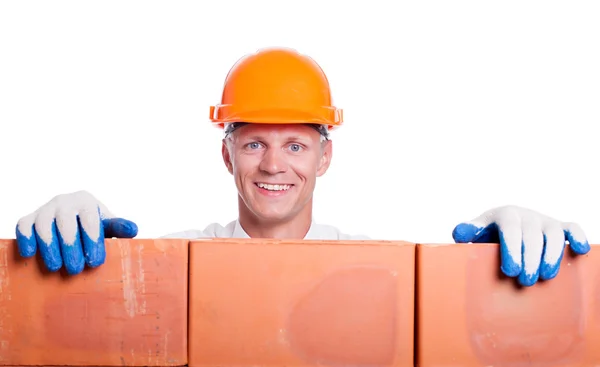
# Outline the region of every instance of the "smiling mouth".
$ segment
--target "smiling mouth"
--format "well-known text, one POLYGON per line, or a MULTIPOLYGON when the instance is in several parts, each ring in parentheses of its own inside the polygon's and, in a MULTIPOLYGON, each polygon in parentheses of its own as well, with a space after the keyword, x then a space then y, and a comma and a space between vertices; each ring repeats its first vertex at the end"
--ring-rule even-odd
POLYGON ((286 191, 290 189, 293 185, 287 184, 274 184, 260 183, 256 183, 254 184, 260 188, 270 191, 286 191))

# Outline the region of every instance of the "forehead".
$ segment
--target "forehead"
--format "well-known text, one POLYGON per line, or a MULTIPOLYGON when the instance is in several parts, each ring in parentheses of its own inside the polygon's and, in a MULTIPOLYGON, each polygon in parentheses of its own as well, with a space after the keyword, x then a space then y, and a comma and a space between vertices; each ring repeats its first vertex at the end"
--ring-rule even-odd
POLYGON ((239 138, 251 138, 255 137, 268 138, 288 138, 292 136, 300 138, 313 139, 319 140, 321 134, 313 127, 303 124, 247 124, 240 127, 233 133, 239 138))

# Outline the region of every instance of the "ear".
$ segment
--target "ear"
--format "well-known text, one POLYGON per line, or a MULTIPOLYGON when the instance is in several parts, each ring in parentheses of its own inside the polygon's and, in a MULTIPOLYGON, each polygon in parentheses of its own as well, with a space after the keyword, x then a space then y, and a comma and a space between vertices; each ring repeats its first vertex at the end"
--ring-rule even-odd
POLYGON ((321 147, 322 151, 322 154, 321 154, 319 166, 317 172, 317 177, 321 177, 324 173, 325 174, 329 167, 331 162, 332 154, 332 141, 330 140, 326 140, 328 141, 322 142, 323 146, 321 147))
POLYGON ((231 159, 231 155, 229 149, 228 143, 226 139, 222 139, 222 156, 225 164, 229 172, 229 173, 233 175, 233 165, 231 159))

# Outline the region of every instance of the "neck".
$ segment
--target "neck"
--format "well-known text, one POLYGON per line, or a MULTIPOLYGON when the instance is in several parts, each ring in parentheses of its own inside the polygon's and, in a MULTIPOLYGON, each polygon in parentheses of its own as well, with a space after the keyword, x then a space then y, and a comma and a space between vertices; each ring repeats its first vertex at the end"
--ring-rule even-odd
POLYGON ((312 222, 312 200, 298 213, 288 218, 276 220, 268 220, 258 217, 247 208, 241 197, 239 203, 239 221, 241 226, 250 238, 256 238, 294 239, 303 239, 309 230, 312 222))

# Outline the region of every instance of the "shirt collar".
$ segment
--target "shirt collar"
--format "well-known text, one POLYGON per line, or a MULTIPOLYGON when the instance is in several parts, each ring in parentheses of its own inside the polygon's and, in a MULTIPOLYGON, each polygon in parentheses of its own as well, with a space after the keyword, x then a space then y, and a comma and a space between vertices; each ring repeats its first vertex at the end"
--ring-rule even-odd
MULTIPOLYGON (((238 219, 235 224, 233 231, 232 237, 235 238, 250 238, 249 236, 242 227, 238 219)), ((318 239, 318 237, 316 233, 315 232, 315 223, 313 220, 309 229, 307 233, 304 238, 306 240, 314 239, 318 239)))
POLYGON ((250 238, 249 236, 244 230, 241 226, 241 225, 238 218, 235 224, 232 236, 234 238, 250 238))

